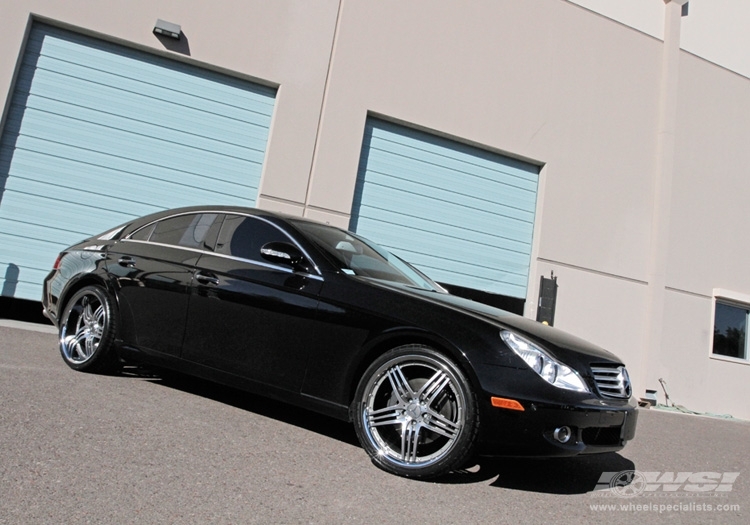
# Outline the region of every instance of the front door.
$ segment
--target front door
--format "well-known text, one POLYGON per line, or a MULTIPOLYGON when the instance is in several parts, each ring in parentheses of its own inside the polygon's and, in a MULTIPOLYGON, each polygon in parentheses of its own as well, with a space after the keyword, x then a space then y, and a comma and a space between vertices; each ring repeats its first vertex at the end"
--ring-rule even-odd
POLYGON ((221 228, 214 253, 204 253, 197 263, 193 283, 183 353, 185 359, 246 378, 296 392, 300 390, 306 368, 310 342, 314 336, 316 311, 322 280, 319 276, 293 272, 290 267, 275 265, 263 259, 260 254, 261 247, 269 242, 293 242, 280 228, 257 216, 227 215, 221 228))

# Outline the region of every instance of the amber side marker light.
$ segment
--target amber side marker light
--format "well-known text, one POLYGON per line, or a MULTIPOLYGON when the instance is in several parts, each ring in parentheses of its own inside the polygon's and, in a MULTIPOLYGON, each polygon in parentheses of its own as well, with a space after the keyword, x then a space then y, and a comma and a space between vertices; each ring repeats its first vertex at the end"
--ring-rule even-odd
POLYGON ((515 400, 497 397, 491 397, 491 403, 493 407, 503 408, 513 410, 522 411, 526 410, 519 402, 515 400))

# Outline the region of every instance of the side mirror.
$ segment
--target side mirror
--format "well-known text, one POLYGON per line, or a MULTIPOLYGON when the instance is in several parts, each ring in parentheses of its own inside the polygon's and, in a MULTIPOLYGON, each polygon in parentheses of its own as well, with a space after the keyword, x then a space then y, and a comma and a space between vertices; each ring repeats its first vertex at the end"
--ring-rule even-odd
POLYGON ((308 261, 299 249, 290 243, 282 242, 270 242, 262 246, 260 252, 262 258, 270 262, 290 267, 297 271, 310 272, 310 265, 308 261))

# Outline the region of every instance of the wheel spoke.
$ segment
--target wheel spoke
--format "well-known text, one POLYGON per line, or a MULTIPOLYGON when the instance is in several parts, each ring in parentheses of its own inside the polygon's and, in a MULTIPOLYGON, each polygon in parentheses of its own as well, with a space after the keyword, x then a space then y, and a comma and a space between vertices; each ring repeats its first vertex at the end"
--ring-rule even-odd
POLYGON ((441 435, 451 440, 455 440, 461 428, 461 425, 447 418, 440 414, 431 410, 429 411, 430 417, 429 423, 424 423, 425 428, 431 431, 441 435))
POLYGON ((87 356, 82 345, 82 342, 85 346, 85 342, 87 335, 85 326, 80 326, 76 332, 74 336, 69 337, 67 343, 68 347, 75 351, 81 359, 85 359, 87 356))
POLYGON ((92 333, 96 338, 97 340, 101 339, 103 333, 105 317, 103 305, 100 305, 94 313, 92 317, 92 324, 90 327, 92 333))
POLYGON ((446 386, 450 384, 450 377, 442 371, 439 370, 423 385, 419 392, 419 398, 425 402, 427 406, 431 406, 435 400, 443 391, 446 386))
POLYGON ((85 324, 90 324, 92 317, 92 313, 89 296, 84 296, 81 300, 82 314, 82 318, 85 324))
POLYGON ((410 386, 400 366, 396 365, 389 369, 387 373, 390 382, 394 392, 403 402, 408 402, 409 399, 415 397, 415 393, 410 386))
POLYGON ((410 424, 404 424, 404 428, 402 430, 401 455, 402 460, 409 463, 416 462, 418 458, 417 451, 418 453, 419 431, 422 426, 413 422, 410 424))
POLYGON ((104 319, 104 306, 100 304, 97 308, 93 315, 94 320, 98 323, 102 323, 104 319))
POLYGON ((85 338, 85 345, 87 357, 91 356, 97 348, 98 343, 98 339, 90 331, 85 338))
POLYGON ((368 411, 368 420, 370 427, 403 424, 403 407, 399 402, 399 404, 376 410, 368 411))

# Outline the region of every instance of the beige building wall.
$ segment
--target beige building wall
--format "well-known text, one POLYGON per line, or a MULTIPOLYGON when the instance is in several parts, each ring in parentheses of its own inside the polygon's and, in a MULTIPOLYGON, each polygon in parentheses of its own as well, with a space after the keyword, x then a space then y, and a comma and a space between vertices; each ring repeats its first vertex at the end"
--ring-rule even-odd
MULTIPOLYGON (((750 2, 734 0, 689 0, 688 15, 682 19, 682 34, 680 45, 683 50, 750 78, 750 55, 746 52, 750 44, 750 34, 747 30, 750 19, 750 2)), ((608 17, 659 39, 664 39, 664 0, 567 0, 601 15, 608 17)))
MULTIPOLYGON (((664 31, 664 0, 566 0, 594 12, 631 27, 659 39, 663 39, 664 31)), ((706 1, 706 0, 694 0, 694 2, 706 1)), ((710 3, 716 0, 707 0, 710 3)))
POLYGON ((565 0, 481 0, 469 2, 450 0, 282 0, 268 1, 228 0, 213 2, 155 0, 65 1, 26 0, 2 3, 0 22, 0 94, 9 93, 31 15, 82 31, 277 87, 277 96, 258 205, 348 226, 365 122, 371 114, 539 164, 541 170, 526 316, 535 317, 539 277, 554 272, 559 280, 556 326, 597 343, 623 357, 631 372, 637 398, 664 378, 675 401, 698 411, 727 412, 750 420, 750 406, 740 401, 750 396, 750 365, 711 357, 714 289, 750 296, 750 274, 742 267, 749 248, 741 241, 747 217, 745 202, 750 135, 750 80, 682 51, 669 77, 677 89, 669 93, 676 108, 673 154, 663 163, 664 47, 662 40, 596 14, 565 0), (157 17, 182 25, 190 55, 167 50, 151 32, 157 17), (671 182, 661 194, 657 191, 665 169, 671 182), (655 234, 655 217, 664 219, 655 234))
POLYGON ((308 216, 346 225, 350 213, 365 120, 369 113, 387 117, 543 165, 535 244, 537 257, 531 269, 527 314, 534 317, 539 275, 553 270, 560 280, 557 326, 583 336, 617 353, 628 363, 640 393, 645 388, 640 363, 651 223, 651 197, 655 167, 657 110, 662 42, 565 2, 442 2, 438 7, 430 0, 399 3, 397 17, 392 2, 345 1, 335 47, 312 181, 308 216))
POLYGON ((750 361, 741 361, 712 356, 714 297, 718 295, 747 303, 750 298, 750 274, 747 270, 747 226, 750 222, 746 198, 750 193, 750 178, 747 171, 750 161, 750 80, 686 53, 681 56, 674 181, 668 250, 667 301, 661 355, 648 369, 649 384, 656 384, 660 376, 668 382, 670 395, 678 402, 694 410, 727 413, 750 419, 750 361))

